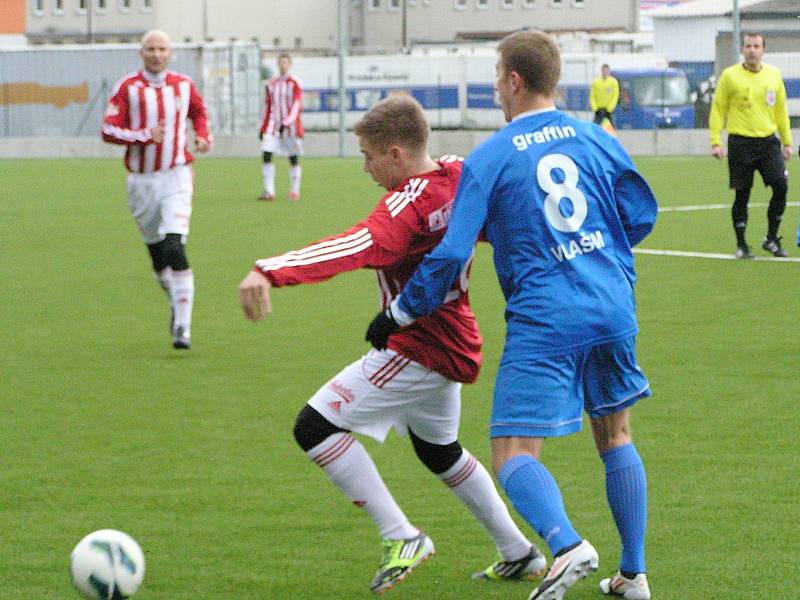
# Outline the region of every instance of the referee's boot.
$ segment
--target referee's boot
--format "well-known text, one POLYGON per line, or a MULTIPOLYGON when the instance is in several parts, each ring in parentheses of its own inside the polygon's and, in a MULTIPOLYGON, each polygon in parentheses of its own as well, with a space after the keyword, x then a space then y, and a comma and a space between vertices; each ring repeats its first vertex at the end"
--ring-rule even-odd
POLYGON ((737 249, 735 253, 735 258, 740 259, 751 259, 755 258, 751 251, 750 246, 746 244, 741 244, 737 245, 737 249))
POLYGON ((781 246, 781 237, 772 238, 766 237, 762 244, 762 249, 770 253, 776 257, 788 257, 787 253, 781 246))

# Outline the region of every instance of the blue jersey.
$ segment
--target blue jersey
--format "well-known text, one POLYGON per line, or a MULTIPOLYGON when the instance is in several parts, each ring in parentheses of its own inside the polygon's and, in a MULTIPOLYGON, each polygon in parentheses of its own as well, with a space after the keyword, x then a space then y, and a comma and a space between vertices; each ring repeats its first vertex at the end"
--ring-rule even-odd
POLYGON ((465 163, 448 230, 440 244, 426 257, 404 289, 396 306, 415 318, 429 313, 444 301, 448 291, 468 261, 481 229, 493 247, 496 272, 507 303, 508 345, 528 355, 548 355, 628 337, 637 334, 634 293, 635 274, 632 248, 654 228, 658 206, 650 189, 619 142, 593 123, 579 121, 555 109, 522 114, 474 150, 465 163))

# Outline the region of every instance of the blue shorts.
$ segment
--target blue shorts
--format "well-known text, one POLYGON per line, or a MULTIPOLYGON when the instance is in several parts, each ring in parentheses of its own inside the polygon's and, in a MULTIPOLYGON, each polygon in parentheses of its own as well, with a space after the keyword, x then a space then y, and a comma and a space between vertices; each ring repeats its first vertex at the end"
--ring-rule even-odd
POLYGON ((582 408, 592 419, 620 411, 633 405, 641 398, 650 396, 649 382, 637 364, 635 354, 635 337, 624 340, 602 344, 574 351, 564 355, 529 358, 523 358, 516 352, 504 352, 496 379, 490 429, 490 437, 557 437, 580 431, 582 424, 582 408))

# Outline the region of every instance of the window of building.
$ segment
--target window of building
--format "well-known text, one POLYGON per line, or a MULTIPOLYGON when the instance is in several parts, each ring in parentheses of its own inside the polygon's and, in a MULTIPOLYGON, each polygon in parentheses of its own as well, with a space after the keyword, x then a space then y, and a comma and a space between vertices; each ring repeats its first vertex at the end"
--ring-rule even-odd
POLYGON ((274 37, 273 40, 273 46, 276 47, 280 47, 281 42, 281 38, 279 37, 274 37))
POLYGON ((388 3, 388 9, 391 11, 395 11, 399 10, 400 6, 400 0, 389 0, 388 3))
POLYGON ((467 0, 454 0, 454 8, 458 10, 465 10, 467 6, 467 0))
POLYGON ((476 0, 476 8, 480 10, 486 10, 488 7, 488 0, 476 0))
POLYGON ((145 12, 149 12, 152 10, 153 6, 153 0, 140 0, 141 2, 141 10, 145 12))
POLYGON ((88 0, 76 0, 76 7, 75 9, 77 14, 85 14, 87 9, 87 4, 88 0))
POLYGON ((534 8, 536 3, 536 0, 523 0, 523 8, 530 9, 530 8, 534 8))
POLYGON ((97 12, 101 12, 102 13, 106 12, 107 6, 107 0, 96 0, 96 3, 95 8, 97 12))
POLYGON ((572 4, 574 7, 581 8, 585 7, 585 0, 572 0, 572 4))
POLYGON ((44 13, 44 0, 34 0, 32 4, 32 11, 33 15, 38 16, 42 16, 44 13))
POLYGON ((294 47, 297 48, 302 48, 302 37, 295 37, 294 40, 294 47))
POLYGON ((132 0, 119 0, 119 8, 120 12, 130 12, 131 8, 131 4, 132 0))
POLYGON ((64 0, 55 0, 54 5, 53 13, 57 15, 63 15, 64 13, 64 0))
POLYGON ((563 6, 563 0, 550 0, 550 6, 560 8, 564 7, 563 6))
POLYGON ((368 6, 369 10, 379 10, 381 7, 381 0, 369 0, 369 2, 368 6))
POLYGON ((514 0, 501 0, 501 7, 504 9, 513 9, 514 7, 514 0))

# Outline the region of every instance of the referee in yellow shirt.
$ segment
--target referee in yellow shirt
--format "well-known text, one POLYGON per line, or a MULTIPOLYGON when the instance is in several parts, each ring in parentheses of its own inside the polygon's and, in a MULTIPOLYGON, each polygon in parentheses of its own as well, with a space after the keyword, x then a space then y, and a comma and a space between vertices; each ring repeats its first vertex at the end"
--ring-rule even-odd
POLYGON ((604 118, 608 118, 613 127, 612 114, 617 105, 619 97, 619 84, 616 78, 610 75, 610 68, 608 64, 603 64, 601 68, 601 77, 596 78, 592 84, 590 94, 590 103, 591 109, 594 113, 594 123, 598 124, 602 124, 604 118))
POLYGON ((748 204, 755 171, 759 172, 765 185, 772 187, 772 195, 767 212, 768 230, 762 244, 764 250, 780 258, 788 255, 782 248, 778 232, 786 204, 788 174, 785 163, 792 156, 792 142, 784 82, 778 68, 761 62, 765 49, 765 37, 759 33, 745 33, 742 50, 745 62, 725 68, 718 82, 709 119, 710 139, 713 157, 722 158, 721 132, 724 127, 728 132, 728 152, 729 186, 735 190, 732 218, 737 243, 736 258, 753 258, 745 236, 748 214, 748 204))

